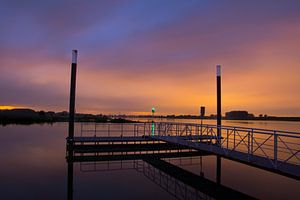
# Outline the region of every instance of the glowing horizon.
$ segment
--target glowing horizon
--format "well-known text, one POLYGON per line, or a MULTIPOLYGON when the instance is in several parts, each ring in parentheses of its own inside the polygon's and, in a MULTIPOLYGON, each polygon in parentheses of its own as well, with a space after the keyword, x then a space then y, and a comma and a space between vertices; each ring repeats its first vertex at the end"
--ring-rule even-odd
POLYGON ((222 113, 234 110, 245 110, 256 115, 263 114, 279 116, 300 116, 300 78, 299 56, 300 48, 300 2, 291 0, 283 2, 265 1, 238 2, 206 1, 131 1, 87 3, 79 1, 73 4, 54 0, 47 2, 34 1, 23 3, 14 0, 3 4, 0 21, 5 28, 1 29, 0 50, 0 105, 23 107, 39 110, 48 110, 59 111, 68 110, 71 55, 72 49, 78 49, 78 65, 76 111, 82 113, 122 114, 151 113, 151 107, 157 108, 157 115, 177 114, 199 114, 199 106, 206 106, 206 115, 216 114, 216 64, 222 64, 222 113))
POLYGON ((18 108, 18 107, 6 105, 0 105, 0 110, 10 110, 18 108))

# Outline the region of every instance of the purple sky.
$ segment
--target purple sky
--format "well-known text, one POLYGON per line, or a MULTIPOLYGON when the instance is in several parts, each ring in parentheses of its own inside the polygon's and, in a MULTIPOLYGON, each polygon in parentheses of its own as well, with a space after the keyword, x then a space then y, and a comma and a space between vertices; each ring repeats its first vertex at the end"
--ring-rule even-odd
POLYGON ((151 107, 156 106, 159 114, 198 114, 200 104, 207 106, 208 114, 215 113, 215 65, 221 63, 223 75, 223 112, 234 110, 247 110, 256 114, 264 114, 300 116, 300 76, 300 1, 292 0, 255 0, 247 1, 231 0, 227 1, 195 0, 182 1, 170 0, 153 1, 145 0, 128 1, 124 0, 114 1, 63 1, 59 0, 43 1, 26 1, 2 0, 0 8, 0 105, 6 105, 56 111, 67 110, 68 104, 71 49, 79 49, 78 66, 77 111, 97 113, 143 113, 151 111, 151 107))

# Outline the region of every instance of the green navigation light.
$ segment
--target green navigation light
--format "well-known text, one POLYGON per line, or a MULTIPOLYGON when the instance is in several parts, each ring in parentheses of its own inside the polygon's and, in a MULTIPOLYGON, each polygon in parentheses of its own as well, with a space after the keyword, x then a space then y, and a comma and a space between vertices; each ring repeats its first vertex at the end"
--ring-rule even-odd
POLYGON ((156 110, 153 106, 152 109, 152 113, 155 113, 156 110))
MULTIPOLYGON (((155 123, 156 122, 152 121, 152 126, 151 127, 152 131, 151 129, 152 135, 153 137, 155 134, 155 123)), ((154 114, 156 110, 153 106, 152 108, 152 115, 154 118, 154 114)))

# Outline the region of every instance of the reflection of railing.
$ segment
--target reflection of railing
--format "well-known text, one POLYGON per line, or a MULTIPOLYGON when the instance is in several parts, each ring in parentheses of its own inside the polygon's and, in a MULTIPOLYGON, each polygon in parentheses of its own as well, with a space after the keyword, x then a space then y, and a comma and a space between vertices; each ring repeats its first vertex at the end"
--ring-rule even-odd
MULTIPOLYGON (((113 171, 118 170, 135 170, 142 173, 150 180, 161 187, 163 189, 177 199, 193 199, 197 200, 204 199, 214 199, 196 189, 180 181, 175 178, 144 161, 140 160, 124 161, 120 160, 118 161, 96 162, 80 163, 80 171, 85 172, 113 171)), ((198 160, 197 164, 199 165, 199 156, 195 157, 179 158, 168 159, 170 160, 178 162, 178 166, 185 166, 194 165, 198 160)))
POLYGON ((81 136, 90 136, 95 137, 112 136, 125 137, 123 136, 142 137, 147 136, 152 137, 154 132, 156 137, 162 137, 177 136, 171 138, 180 139, 187 144, 194 144, 190 147, 194 147, 198 145, 205 145, 210 147, 207 150, 230 157, 239 153, 243 153, 243 161, 245 161, 245 154, 247 162, 260 162, 259 158, 265 158, 274 170, 280 168, 286 164, 300 165, 300 133, 284 131, 276 131, 263 129, 227 126, 220 126, 204 124, 173 123, 165 122, 156 123, 150 122, 146 123, 128 123, 116 124, 112 123, 86 124, 81 124, 81 136), (218 137, 218 132, 221 133, 221 138, 218 137))
POLYGON ((194 200, 203 199, 214 199, 209 196, 194 188, 180 181, 166 173, 156 168, 150 164, 146 162, 138 162, 137 160, 136 165, 136 170, 142 173, 150 180, 161 187, 163 189, 177 199, 196 199, 194 200))
MULTIPOLYGON (((124 170, 137 169, 137 163, 143 162, 140 160, 115 160, 117 161, 107 160, 109 161, 104 161, 98 162, 100 161, 88 162, 80 162, 80 171, 85 172, 107 171, 112 171, 116 170, 117 171, 124 170)), ((200 166, 200 174, 203 174, 202 167, 202 156, 193 156, 191 157, 163 158, 163 160, 170 162, 168 163, 173 163, 177 165, 178 166, 200 166)))
POLYGON ((80 171, 84 172, 88 172, 105 171, 115 171, 135 169, 135 160, 119 160, 117 161, 113 161, 89 162, 80 162, 80 171))

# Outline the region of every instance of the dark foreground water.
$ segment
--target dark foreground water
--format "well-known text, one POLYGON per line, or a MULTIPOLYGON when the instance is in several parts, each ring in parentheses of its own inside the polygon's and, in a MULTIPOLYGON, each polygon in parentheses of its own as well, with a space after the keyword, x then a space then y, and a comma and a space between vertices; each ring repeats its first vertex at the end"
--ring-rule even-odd
MULTIPOLYGON (((18 125, 11 125, 0 128, 0 199, 67 199, 67 164, 65 158, 65 138, 67 134, 67 123, 57 123, 53 125, 32 125, 28 126, 18 125)), ((88 163, 74 163, 74 199, 183 199, 185 194, 193 193, 193 189, 176 180, 160 170, 153 167, 151 168, 142 161, 123 161, 122 163, 118 162, 88 163), (169 188, 165 188, 167 179, 169 188)), ((255 168, 236 162, 225 159, 221 159, 221 184, 238 191, 260 199, 299 199, 300 193, 300 181, 255 168)), ((203 156, 201 157, 188 158, 164 159, 169 162, 212 181, 216 181, 216 156, 203 156)), ((287 126, 299 127, 299 123, 292 124, 289 121, 287 126)), ((281 122, 282 130, 285 122, 281 122)))

